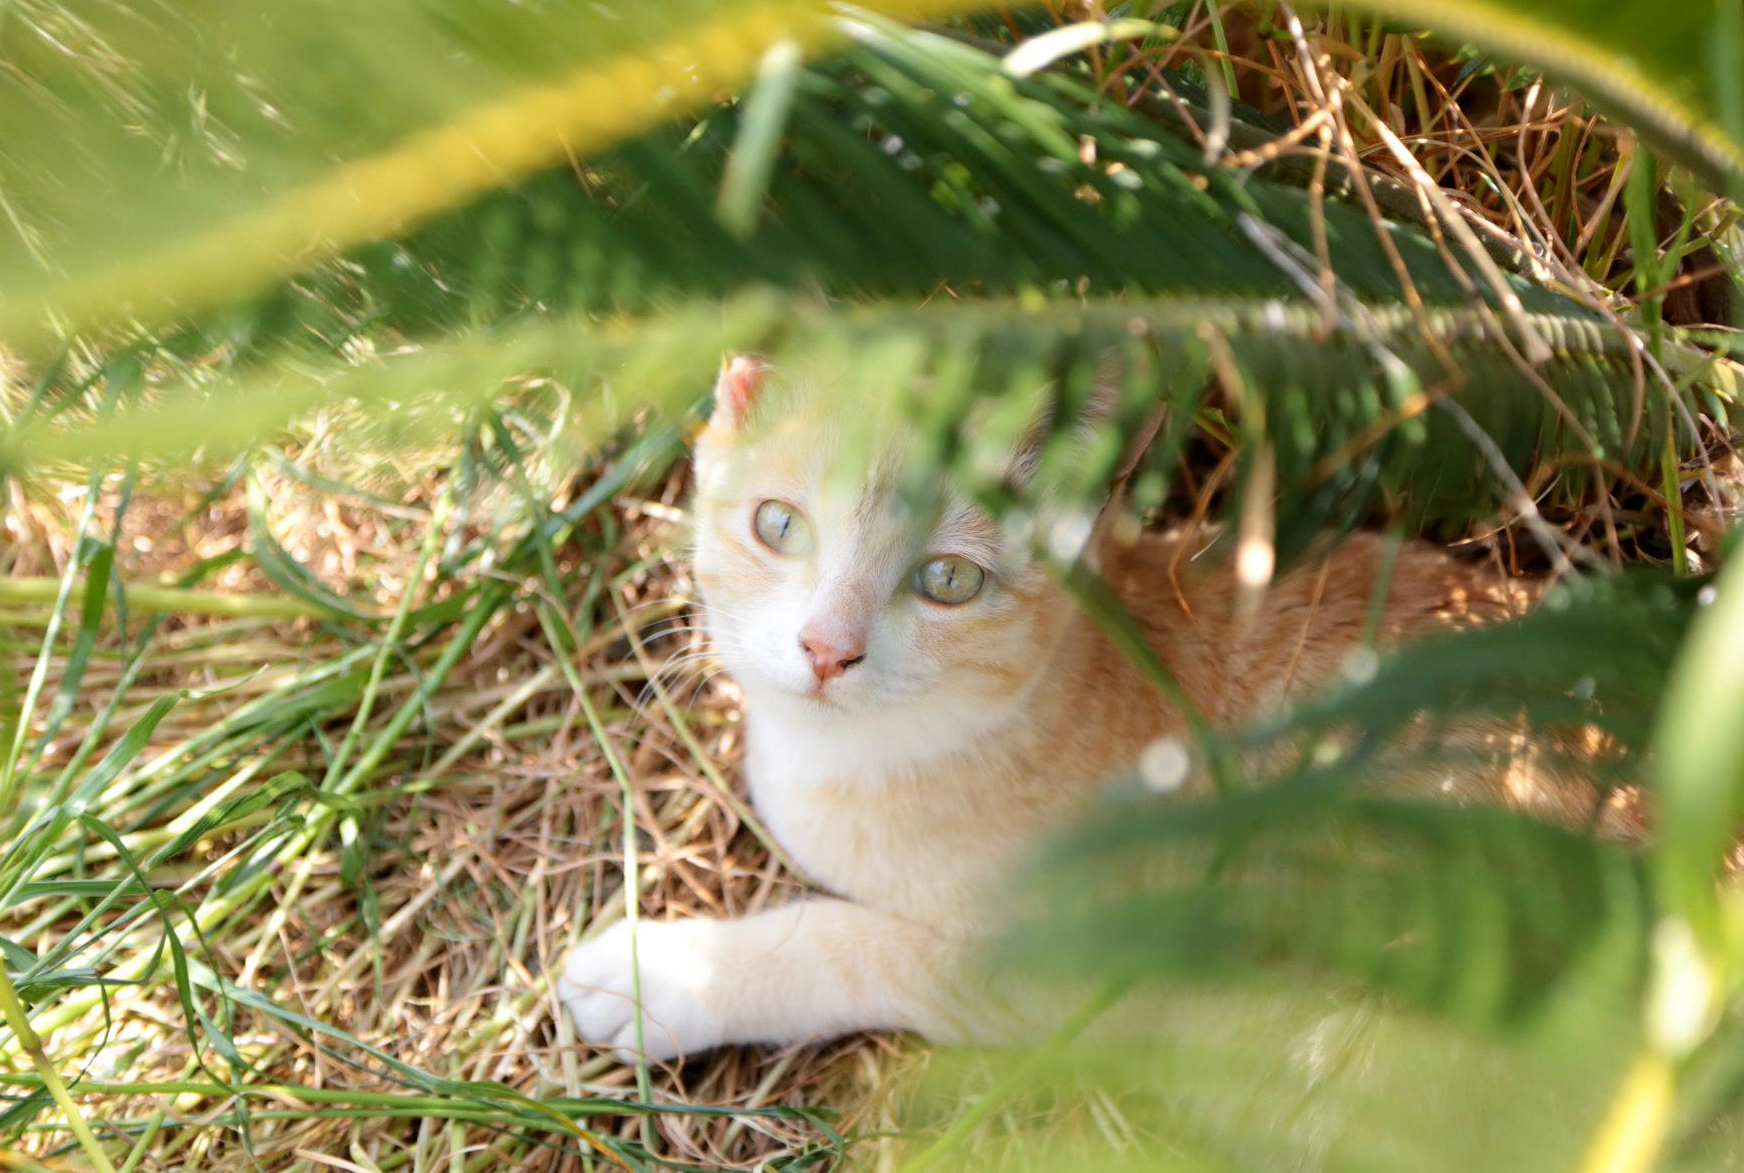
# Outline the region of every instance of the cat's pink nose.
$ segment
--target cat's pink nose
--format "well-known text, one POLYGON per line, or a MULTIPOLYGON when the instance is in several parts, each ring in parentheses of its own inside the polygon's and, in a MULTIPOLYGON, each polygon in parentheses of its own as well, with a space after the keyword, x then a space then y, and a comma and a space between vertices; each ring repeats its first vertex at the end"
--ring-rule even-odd
POLYGON ((809 629, 801 633, 799 641, 810 662, 812 670, 820 686, 837 676, 864 659, 865 646, 863 637, 849 641, 812 633, 809 629))

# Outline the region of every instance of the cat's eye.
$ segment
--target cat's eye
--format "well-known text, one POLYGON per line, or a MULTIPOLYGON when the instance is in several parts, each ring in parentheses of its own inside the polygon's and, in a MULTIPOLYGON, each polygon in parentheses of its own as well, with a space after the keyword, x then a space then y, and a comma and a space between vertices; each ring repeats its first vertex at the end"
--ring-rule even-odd
POLYGON ((812 537, 809 523, 795 507, 779 500, 765 500, 758 505, 753 516, 753 530, 760 541, 768 548, 778 553, 796 555, 809 553, 812 537))
POLYGON ((915 588, 919 593, 936 602, 951 605, 966 603, 978 595, 984 585, 986 574, 980 566, 966 558, 954 555, 946 555, 931 559, 920 566, 915 573, 915 588))

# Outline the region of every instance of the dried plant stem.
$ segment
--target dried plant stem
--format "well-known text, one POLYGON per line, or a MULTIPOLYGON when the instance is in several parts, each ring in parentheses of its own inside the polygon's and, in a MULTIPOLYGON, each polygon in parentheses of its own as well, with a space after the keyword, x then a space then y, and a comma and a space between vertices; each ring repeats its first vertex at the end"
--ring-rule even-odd
MULTIPOLYGON (((145 583, 129 583, 120 586, 130 607, 146 612, 261 618, 327 618, 328 612, 316 604, 288 596, 233 594, 178 588, 145 583)), ((20 576, 0 579, 0 603, 30 604, 41 603, 65 604, 60 592, 60 580, 41 577, 20 576)))

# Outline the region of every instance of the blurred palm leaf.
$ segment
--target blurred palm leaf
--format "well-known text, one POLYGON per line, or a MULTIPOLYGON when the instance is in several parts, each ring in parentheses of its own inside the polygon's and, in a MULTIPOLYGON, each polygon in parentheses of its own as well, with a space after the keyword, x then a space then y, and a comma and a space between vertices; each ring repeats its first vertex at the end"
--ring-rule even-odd
POLYGON ((1275 968, 1304 978, 1351 977, 1471 1025, 1505 1024, 1541 1007, 1611 921, 1638 939, 1646 907, 1641 870, 1624 850, 1504 811, 1427 801, 1353 797, 1325 772, 1237 798, 1122 816, 1122 822, 1084 833, 1066 850, 1045 883, 1063 910, 1032 938, 1037 948, 1017 955, 1061 975, 1095 970, 1132 980, 1161 981, 1180 970, 1200 980, 1218 973, 1233 981, 1275 968), (1101 900, 1099 890, 1137 860, 1181 870, 1175 883, 1101 900))
MULTIPOLYGON (((437 9, 398 0, 359 12, 311 6, 201 4, 169 11, 148 6, 26 3, 8 9, 7 68, 0 77, 0 137, 8 176, 0 263, 9 291, 0 327, 15 344, 48 328, 45 311, 77 324, 221 303, 300 266, 307 254, 377 238, 562 158, 583 155, 750 75, 768 46, 787 37, 814 46, 841 34, 826 6, 801 0, 742 0, 724 7, 679 0, 631 5, 452 5, 437 9)), ((1699 4, 1662 11, 1562 0, 1527 4, 1375 5, 1386 13, 1423 18, 1522 62, 1547 65, 1588 90, 1711 174, 1739 174, 1744 112, 1723 51, 1743 37, 1724 4, 1716 27, 1699 4), (1716 44, 1712 68, 1688 69, 1689 48, 1709 42, 1711 26, 1716 44)), ((977 7, 948 0, 894 0, 862 6, 912 17, 977 7)))
MULTIPOLYGON (((0 329, 16 346, 68 323, 159 321, 176 311, 222 304, 329 251, 379 237, 576 152, 589 152, 745 78, 769 43, 790 37, 813 44, 839 36, 824 7, 809 0, 745 0, 725 5, 676 0, 655 4, 502 6, 466 1, 439 7, 394 0, 358 11, 336 6, 202 3, 169 9, 147 4, 19 4, 6 10, 6 70, 0 72, 0 158, 10 178, 0 207, 11 230, 0 235, 0 268, 9 289, 0 329)), ((913 0, 889 8, 916 17, 942 5, 913 0)))
MULTIPOLYGON (((1031 940, 1034 955, 1069 972, 1091 955, 1116 958, 1131 977, 1159 977, 1174 969, 1299 967, 1353 977, 1456 1017, 1502 1025, 1542 1003, 1603 927, 1622 925, 1638 939, 1649 906, 1645 874, 1624 848, 1504 810, 1377 795, 1408 776, 1425 779, 1474 770, 1479 748, 1451 732, 1473 717, 1505 720, 1548 749, 1558 729, 1601 729, 1612 744, 1603 755, 1573 750, 1585 772, 1622 768, 1635 783, 1669 665, 1701 594, 1694 585, 1646 574, 1567 584, 1522 621, 1411 644, 1387 656, 1376 670, 1230 735, 1232 752, 1295 764, 1231 793, 1187 803, 1157 799, 1141 787, 1060 845, 1037 885, 1045 900, 1066 902, 1031 940), (1133 864, 1169 858, 1171 870, 1131 895, 1133 864), (1431 729, 1411 736, 1411 722, 1433 713, 1431 729), (1628 647, 1606 642, 1618 630, 1634 633, 1628 647), (1109 890, 1125 890, 1124 903, 1103 903, 1109 890), (1409 735, 1408 758, 1395 749, 1409 735)), ((1539 768, 1557 763, 1548 751, 1539 768)))
MULTIPOLYGON (((1579 969, 1567 975, 1553 1002, 1506 1033, 1484 1033, 1396 1001, 1332 987, 1284 967, 1231 973, 1213 964, 1195 972, 1191 958, 1173 958, 1162 976, 1115 1008, 1118 1031, 1082 1042, 1037 1074, 989 1125, 966 1137, 930 1168, 1022 1170, 1246 1170, 1315 1169, 1341 1173, 1404 1168, 1445 1173, 1481 1168, 1573 1169, 1602 1111, 1610 1073, 1618 1068, 1638 1032, 1618 977, 1638 966, 1639 950, 1620 924, 1601 928, 1579 969)), ((988 1078, 980 1065, 944 1063, 914 1115, 924 1122, 928 1104, 950 1113, 986 1094, 988 1078)), ((1011 1060, 996 1055, 984 1067, 1001 1072, 1011 1060)), ((1717 1165, 1733 1155, 1720 1146, 1717 1165)))
MULTIPOLYGON (((1472 768, 1471 751, 1432 735, 1475 715, 1509 715, 1538 739, 1577 723, 1593 723, 1635 755, 1615 758, 1636 782, 1673 651, 1705 596, 1695 585, 1649 574, 1576 584, 1518 623, 1415 644, 1385 658, 1376 671, 1230 735, 1232 752, 1293 748, 1281 766, 1228 793, 1183 802, 1132 786, 1054 848, 1023 892, 1034 917, 996 955, 1070 988, 1085 972, 1114 973, 1134 986, 1116 1038, 1088 1041, 1040 1082, 1119 1102, 1129 1128, 1188 1145, 1188 1168, 1266 1168, 1306 1160, 1321 1168, 1569 1167, 1581 1154, 1640 1033, 1635 1009, 1649 986, 1648 931, 1662 910, 1647 867, 1626 847, 1511 811, 1384 795, 1403 767, 1419 778, 1472 768), (1415 738, 1404 756, 1383 752, 1422 713, 1433 713, 1431 736, 1415 738)), ((1729 1126, 1738 1078, 1724 1032, 1707 1055, 1672 1151, 1695 1163, 1735 1159, 1729 1126)))
MULTIPOLYGON (((1359 524, 1381 503, 1417 524, 1464 524, 1510 498, 1491 465, 1495 455, 1523 473, 1540 459, 1570 457, 1556 483, 1571 498, 1591 489, 1594 474, 1579 462, 1587 454, 1639 462, 1662 438, 1649 423, 1632 430, 1631 394, 1621 342, 1601 328, 1535 315, 1533 323, 1563 331, 1559 356, 1535 374, 1562 388, 1551 398, 1488 341, 1485 314, 1438 310, 1429 319, 1439 350, 1408 311, 1372 313, 1325 336, 1317 312, 1268 299, 1096 300, 1071 308, 1032 308, 1005 298, 935 307, 850 310, 755 293, 720 303, 695 304, 622 329, 573 320, 533 321, 447 341, 359 368, 342 363, 240 369, 203 390, 75 428, 20 426, 0 449, 0 459, 19 469, 53 461, 234 452, 320 403, 341 398, 382 416, 399 442, 428 441, 453 426, 455 413, 494 397, 506 381, 535 369, 572 386, 602 383, 608 392, 581 400, 563 440, 577 451, 601 442, 650 405, 676 420, 690 408, 722 349, 759 348, 795 365, 838 354, 839 392, 847 400, 888 395, 899 371, 922 377, 926 395, 947 405, 998 392, 1025 394, 1051 380, 1080 396, 1110 348, 1127 352, 1135 409, 1168 398, 1186 420, 1203 408, 1250 423, 1275 452, 1286 497, 1279 505, 1279 543, 1285 549, 1303 549, 1321 527, 1359 524), (1238 349, 1252 400, 1212 387, 1207 331, 1238 349), (1448 359, 1460 367, 1458 384, 1417 382, 1415 371, 1446 381, 1448 359), (1462 414, 1432 410, 1436 394, 1452 394, 1462 414), (1463 421, 1475 420, 1489 442, 1475 445, 1463 421)), ((1723 416, 1729 405, 1700 375, 1729 369, 1693 359, 1689 372, 1703 411, 1723 416)), ((968 431, 956 430, 939 454, 944 461, 967 457, 968 431)))
MULTIPOLYGON (((237 365, 200 392, 90 429, 22 427, 0 455, 15 468, 60 457, 164 454, 197 439, 213 454, 243 447, 300 411, 339 396, 398 406, 419 391, 446 391, 464 406, 530 370, 578 387, 606 381, 614 393, 584 400, 578 444, 596 440, 648 404, 688 408, 722 347, 757 347, 788 357, 929 345, 919 361, 937 398, 1031 390, 1050 377, 1077 386, 1092 378, 1097 347, 1125 344, 1153 381, 1133 397, 1173 396, 1185 414, 1203 404, 1240 423, 1243 441, 1274 448, 1287 497, 1285 546, 1328 524, 1351 525, 1384 500, 1419 523, 1466 520, 1498 503, 1497 462, 1523 475, 1538 461, 1557 461, 1564 493, 1587 493, 1599 461, 1635 467, 1664 448, 1667 420, 1687 447, 1692 415, 1644 410, 1664 389, 1639 384, 1631 334, 1572 300, 1512 275, 1497 287, 1458 271, 1423 232, 1396 223, 1379 228, 1358 210, 1282 182, 1208 167, 1197 145, 1063 74, 1013 80, 992 55, 953 40, 862 20, 853 50, 791 79, 784 135, 771 141, 762 209, 750 222, 717 215, 718 194, 744 149, 733 104, 632 139, 581 170, 546 173, 393 240, 375 244, 168 341, 176 351, 264 358, 314 339, 333 349, 389 331, 431 342, 416 353, 356 367, 353 360, 237 365), (1234 355, 1243 387, 1221 386, 1207 403, 1208 350, 1222 340, 1234 355), (1396 249, 1427 312, 1388 307, 1404 294, 1387 250, 1396 249), (1323 214, 1335 295, 1323 295, 1312 225, 1323 214), (843 310, 816 296, 883 300, 880 310, 843 310), (1537 344, 1549 358, 1535 368, 1517 356, 1537 344)), ((1692 408, 1724 423, 1733 393, 1734 368, 1695 349, 1669 345, 1665 360, 1692 408)), ((843 393, 888 394, 897 366, 857 371, 843 393)))

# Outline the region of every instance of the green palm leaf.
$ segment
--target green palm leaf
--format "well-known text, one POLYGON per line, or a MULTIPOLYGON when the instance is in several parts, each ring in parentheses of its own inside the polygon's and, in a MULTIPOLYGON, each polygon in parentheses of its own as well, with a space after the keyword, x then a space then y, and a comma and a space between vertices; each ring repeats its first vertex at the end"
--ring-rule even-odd
MULTIPOLYGON (((1592 721, 1637 753, 1622 761, 1636 782, 1672 655, 1703 596, 1694 585, 1655 576, 1629 576, 1577 585, 1518 623, 1409 646, 1383 660, 1378 670, 1232 736, 1232 750, 1291 748, 1293 765, 1225 794, 1183 801, 1133 786, 1060 841, 1021 892, 1032 917, 994 957, 1000 973, 1015 965, 1070 995, 1087 972, 1116 976, 1132 987, 1115 1032, 1075 1047, 1038 1085, 1114 1097, 1129 1128, 1187 1146, 1198 1168, 1259 1167, 1306 1159, 1328 1169, 1473 1167, 1496 1162, 1566 1168, 1588 1148, 1641 1034, 1634 1010, 1649 988, 1648 931, 1663 909, 1644 861, 1621 845, 1505 810, 1386 795, 1403 767, 1423 777, 1470 767, 1470 751, 1415 742, 1406 756, 1380 752, 1427 710, 1437 730, 1472 714, 1509 715, 1540 732, 1592 721), (1329 733, 1347 743, 1339 756, 1314 752, 1329 733)), ((1737 1088, 1724 1034, 1698 1072, 1671 1151, 1724 1163, 1727 1139, 1714 1123, 1737 1088)), ((1054 1167, 1096 1168, 1094 1157, 1064 1155, 1054 1167)), ((978 1140, 999 1151, 996 1131, 978 1140)))
MULTIPOLYGON (((815 47, 842 35, 827 6, 802 0, 744 0, 724 7, 679 0, 615 7, 465 5, 444 12, 397 0, 338 18, 324 6, 201 5, 174 12, 124 5, 22 5, 13 11, 0 87, 0 159, 8 174, 0 268, 8 289, 0 330, 16 346, 71 324, 162 319, 177 312, 226 303, 303 266, 312 255, 381 238, 566 157, 579 158, 751 76, 769 45, 788 38, 815 47)), ((1744 104, 1723 64, 1740 37, 1724 3, 1710 39, 1710 13, 1699 4, 1659 11, 1567 1, 1526 5, 1460 4, 1428 12, 1446 29, 1523 61, 1554 66, 1712 174, 1738 173, 1744 104), (1690 47, 1712 43, 1714 68, 1687 69, 1690 47)), ((947 0, 894 0, 862 7, 911 17, 977 7, 947 0)), ((1382 11, 1417 18, 1417 6, 1387 3, 1382 11)))
MULTIPOLYGON (((1422 233, 1331 201, 1324 209, 1335 295, 1327 301, 1316 274, 1311 195, 1285 182, 1224 173, 1168 126, 1098 96, 1067 75, 1013 80, 987 52, 934 35, 862 22, 852 51, 796 76, 758 216, 722 221, 717 197, 743 148, 731 104, 625 142, 582 175, 556 171, 497 194, 203 324, 174 346, 269 358, 284 347, 390 330, 423 339, 470 321, 481 325, 381 363, 242 364, 191 394, 88 428, 38 422, 19 428, 0 456, 16 469, 55 459, 183 451, 194 436, 210 455, 238 450, 312 406, 340 397, 395 406, 424 391, 464 407, 528 370, 583 388, 604 379, 633 393, 583 401, 580 442, 595 441, 653 403, 676 415, 694 403, 721 348, 756 347, 789 357, 923 343, 940 397, 1030 392, 1039 378, 1090 379, 1094 347, 1144 341, 1134 359, 1155 375, 1135 396, 1173 395, 1185 415, 1204 403, 1213 335, 1232 348, 1251 399, 1225 386, 1209 404, 1275 452, 1287 497, 1284 544, 1299 543, 1316 527, 1357 522, 1383 498, 1421 523, 1468 520, 1507 496, 1495 466, 1523 475, 1538 461, 1557 460, 1565 493, 1588 492, 1601 461, 1640 467, 1663 449, 1667 420, 1687 447, 1691 414, 1645 410, 1666 386, 1638 384, 1632 335, 1573 300, 1514 276, 1474 289, 1422 233), (1396 249, 1428 311, 1389 307, 1403 292, 1387 248, 1396 249), (817 300, 817 293, 880 302, 882 309, 846 310, 817 300), (1546 357, 1536 368, 1515 356, 1536 346, 1546 357), (1098 164, 1080 158, 1082 141, 1097 143, 1098 164), (954 301, 916 306, 944 286, 954 301)), ((1664 360, 1689 406, 1724 422, 1734 393, 1735 369, 1705 352, 1670 344, 1664 360)), ((855 378, 859 393, 884 396, 893 389, 875 366, 855 378)), ((436 410, 422 417, 438 429, 451 417, 436 410)))
MULTIPOLYGON (((21 5, 8 10, 7 69, 0 72, 0 162, 10 177, 1 207, 11 230, 0 235, 0 268, 9 290, 0 330, 14 345, 51 335, 65 323, 161 321, 176 312, 224 304, 328 251, 383 236, 574 153, 588 153, 748 77, 765 48, 783 38, 814 46, 840 37, 826 6, 807 0, 744 0, 726 5, 680 0, 610 7, 455 5, 442 10, 401 0, 364 9, 206 2, 170 10, 147 4, 21 5)), ((915 17, 949 5, 905 0, 887 10, 915 17)))
MULTIPOLYGON (((1032 957, 1066 973, 1099 954, 1136 979, 1230 965, 1234 972, 1300 966, 1369 983, 1459 1018, 1502 1025, 1543 1004, 1598 931, 1621 922, 1637 938, 1650 902, 1646 872, 1626 849, 1510 811, 1392 796, 1402 775, 1433 779, 1442 771, 1471 770, 1476 749, 1434 733, 1477 715, 1535 729, 1552 764, 1546 733, 1579 726, 1605 730, 1617 746, 1608 764, 1621 781, 1642 782, 1642 759, 1671 660, 1701 595, 1692 584, 1646 574, 1570 583, 1521 621, 1404 646, 1358 682, 1338 682, 1289 711, 1225 736, 1246 759, 1297 763, 1230 793, 1192 802, 1161 800, 1139 787, 1059 844, 1035 887, 1055 915, 1028 938, 1032 957), (1134 867, 1170 861, 1159 877, 1131 888, 1134 867), (1608 646, 1605 635, 1622 630, 1636 633, 1629 647, 1608 646), (1434 713, 1432 729, 1413 736, 1411 723, 1434 713), (1408 757, 1397 756, 1400 738, 1412 742, 1408 757)), ((1632 981, 1638 986, 1645 960, 1638 957, 1632 981)))

